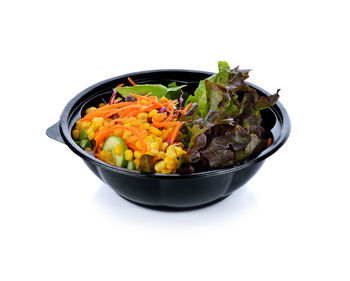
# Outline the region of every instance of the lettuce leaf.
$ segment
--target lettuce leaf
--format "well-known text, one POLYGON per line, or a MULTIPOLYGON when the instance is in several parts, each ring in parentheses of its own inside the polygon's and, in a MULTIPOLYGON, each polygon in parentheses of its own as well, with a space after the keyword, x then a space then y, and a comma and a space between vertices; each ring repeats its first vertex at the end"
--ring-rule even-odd
POLYGON ((132 93, 140 95, 144 95, 148 93, 152 93, 152 96, 155 96, 159 98, 159 99, 163 97, 168 95, 168 97, 172 95, 174 93, 176 93, 186 86, 187 85, 175 86, 167 87, 163 85, 159 84, 139 84, 141 85, 130 86, 126 86, 118 88, 118 93, 126 99, 126 97, 130 95, 132 93))

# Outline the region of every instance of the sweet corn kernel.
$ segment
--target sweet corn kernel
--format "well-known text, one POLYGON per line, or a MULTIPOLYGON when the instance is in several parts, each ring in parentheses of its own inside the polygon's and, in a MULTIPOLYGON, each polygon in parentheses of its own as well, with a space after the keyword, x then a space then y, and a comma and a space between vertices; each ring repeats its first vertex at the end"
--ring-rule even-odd
POLYGON ((125 160, 129 161, 133 160, 133 154, 132 150, 128 149, 125 151, 125 160))
POLYGON ((152 153, 152 155, 158 156, 159 152, 159 150, 153 149, 151 147, 150 153, 152 153))
POLYGON ((163 142, 160 146, 160 150, 162 151, 166 151, 167 146, 168 148, 168 143, 167 142, 163 142))
POLYGON ((166 164, 166 168, 170 170, 174 170, 177 166, 177 161, 174 161, 174 162, 170 164, 166 164))
POLYGON ((122 137, 124 132, 124 130, 120 128, 116 128, 118 129, 115 129, 113 133, 115 136, 122 137))
POLYGON ((159 114, 158 112, 152 119, 152 121, 157 122, 161 122, 165 119, 164 114, 159 114))
POLYGON ((168 169, 163 169, 161 172, 161 173, 166 174, 170 174, 172 171, 168 169))
POLYGON ((100 107, 104 106, 105 104, 104 103, 100 103, 99 106, 100 107))
POLYGON ((159 173, 164 169, 166 168, 166 163, 165 165, 164 161, 158 161, 155 165, 154 167, 155 171, 159 173))
POLYGON ((158 156, 160 159, 165 159, 166 157, 166 156, 165 152, 161 151, 159 151, 158 156))
POLYGON ((92 127, 94 130, 98 130, 104 123, 104 121, 103 117, 96 117, 92 119, 92 127))
POLYGON ((91 148, 87 147, 86 149, 85 147, 85 151, 92 152, 91 148))
POLYGON ((140 104, 141 103, 143 105, 147 104, 147 101, 145 100, 141 100, 140 104))
POLYGON ((82 121, 77 121, 76 124, 75 128, 78 130, 80 130, 82 125, 82 121))
POLYGON ((177 157, 179 157, 184 154, 186 154, 186 151, 185 151, 179 147, 175 146, 175 149, 177 157))
POLYGON ((149 143, 154 141, 153 137, 149 136, 147 136, 144 138, 144 142, 147 143, 149 143))
POLYGON ((122 145, 121 144, 117 144, 114 149, 114 153, 117 155, 121 155, 122 151, 122 145))
POLYGON ((147 120, 148 118, 148 114, 146 113, 141 113, 137 114, 137 119, 142 120, 147 120))
POLYGON ((77 130, 73 130, 72 132, 72 136, 74 140, 78 140, 79 139, 80 131, 76 129, 77 130))
POLYGON ((167 130, 162 130, 162 134, 161 137, 164 141, 165 140, 167 139, 169 134, 171 130, 172 129, 165 129, 167 130))
POLYGON ((134 157, 137 159, 141 158, 142 154, 142 152, 137 150, 137 151, 134 152, 134 157))
POLYGON ((162 132, 158 129, 152 126, 151 125, 149 129, 150 133, 151 133, 157 136, 161 136, 162 134, 162 132))
POLYGON ((91 122, 89 121, 82 121, 81 125, 81 129, 87 129, 91 126, 91 122))
POLYGON ((163 96, 159 101, 159 102, 163 103, 169 100, 167 98, 163 96))
POLYGON ((100 153, 100 156, 106 160, 110 162, 112 162, 113 158, 112 154, 111 152, 103 151, 103 149, 100 153))
POLYGON ((133 159, 134 163, 136 165, 137 169, 140 164, 140 159, 134 159, 134 161, 133 159))
POLYGON ((165 157, 164 161, 165 163, 165 164, 169 165, 173 165, 175 162, 175 158, 165 157))
POLYGON ((149 123, 144 123, 143 125, 142 123, 142 128, 145 129, 149 129, 150 125, 149 123))
POLYGON ((148 117, 152 118, 154 116, 157 114, 157 110, 153 109, 155 110, 153 110, 148 113, 148 117))
POLYGON ((86 114, 90 113, 98 108, 95 107, 91 107, 86 110, 86 114))
POLYGON ((90 128, 86 130, 86 133, 89 140, 92 140, 95 133, 95 131, 91 128, 90 128))
POLYGON ((144 154, 154 156, 156 155, 151 151, 148 151, 144 154))
POLYGON ((124 126, 128 127, 132 127, 133 126, 132 122, 127 122, 123 124, 125 125, 124 126))
POLYGON ((177 153, 172 150, 167 149, 166 156, 167 154, 167 158, 170 158, 175 159, 177 155, 175 154, 177 153))
POLYGON ((152 142, 150 148, 151 146, 151 150, 152 149, 159 151, 159 143, 157 142, 152 142))
POLYGON ((160 145, 161 145, 163 141, 162 138, 158 137, 155 137, 154 140, 156 142, 160 145))
POLYGON ((142 147, 140 141, 136 141, 136 143, 135 144, 137 148, 142 149, 142 147))
POLYGON ((128 130, 125 130, 123 133, 122 138, 125 139, 129 137, 132 133, 128 130))

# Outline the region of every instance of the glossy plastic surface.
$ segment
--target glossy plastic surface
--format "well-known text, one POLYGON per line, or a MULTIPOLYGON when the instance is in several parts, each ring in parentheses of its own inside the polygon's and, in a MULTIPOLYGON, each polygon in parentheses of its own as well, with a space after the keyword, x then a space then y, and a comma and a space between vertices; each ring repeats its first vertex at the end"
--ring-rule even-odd
MULTIPOLYGON (((82 112, 89 107, 100 103, 103 99, 108 100, 112 92, 112 88, 121 83, 125 83, 127 77, 131 77, 137 84, 152 83, 160 83, 166 85, 174 81, 178 84, 188 84, 186 90, 191 93, 197 86, 199 81, 211 75, 212 73, 188 70, 154 70, 127 74, 100 82, 83 91, 71 100, 64 109, 59 122, 50 127, 47 131, 47 136, 66 144, 75 153, 82 158, 88 167, 103 181, 123 197, 131 201, 145 206, 161 208, 190 208, 202 206, 218 201, 228 196, 235 190, 248 182, 261 167, 265 159, 278 150, 285 142, 289 135, 291 126, 287 112, 279 101, 273 108, 262 111, 263 121, 262 125, 265 129, 267 135, 273 139, 272 145, 255 158, 230 168, 213 170, 187 175, 142 174, 136 171, 115 167, 97 159, 92 154, 82 150, 71 138, 71 131, 76 121, 82 116, 82 112)), ((250 83, 261 95, 270 95, 266 91, 250 83)))

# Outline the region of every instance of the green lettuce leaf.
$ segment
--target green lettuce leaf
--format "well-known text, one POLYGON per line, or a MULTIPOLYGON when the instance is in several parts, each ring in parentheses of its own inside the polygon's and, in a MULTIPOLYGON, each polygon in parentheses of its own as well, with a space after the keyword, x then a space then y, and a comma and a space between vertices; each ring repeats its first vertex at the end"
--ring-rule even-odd
POLYGON ((142 84, 144 85, 126 86, 118 88, 118 93, 124 97, 125 98, 131 94, 132 93, 140 95, 144 95, 148 93, 152 93, 152 96, 156 96, 160 99, 164 96, 169 95, 169 96, 177 92, 183 88, 187 86, 185 85, 178 86, 172 87, 167 87, 163 85, 159 84, 142 84))

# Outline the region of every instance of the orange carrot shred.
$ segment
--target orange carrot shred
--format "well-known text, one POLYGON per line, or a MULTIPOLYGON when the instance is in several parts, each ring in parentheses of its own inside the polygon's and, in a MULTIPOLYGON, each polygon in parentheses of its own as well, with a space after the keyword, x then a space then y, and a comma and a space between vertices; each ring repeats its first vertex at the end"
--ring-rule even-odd
POLYGON ((127 78, 130 83, 134 86, 137 84, 129 77, 127 78))

